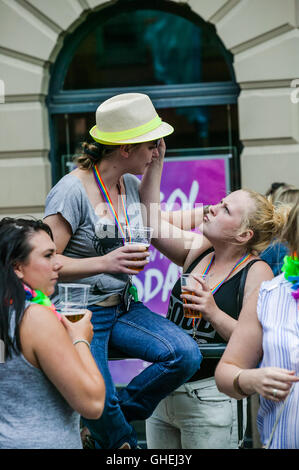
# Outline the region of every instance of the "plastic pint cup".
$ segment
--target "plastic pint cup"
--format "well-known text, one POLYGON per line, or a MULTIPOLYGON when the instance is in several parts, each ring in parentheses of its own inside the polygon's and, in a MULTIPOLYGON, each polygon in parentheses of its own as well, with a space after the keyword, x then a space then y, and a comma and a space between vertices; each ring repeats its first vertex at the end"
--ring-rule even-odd
POLYGON ((66 284, 58 284, 59 298, 59 302, 58 309, 62 315, 66 316, 69 321, 76 322, 81 320, 86 312, 90 287, 90 285, 84 284, 64 283, 66 284))
MULTIPOLYGON (((147 227, 133 228, 126 226, 125 229, 125 245, 131 245, 142 247, 144 251, 148 251, 150 245, 153 232, 153 228, 147 227)), ((139 272, 143 270, 145 266, 138 268, 133 269, 139 272)), ((137 257, 134 261, 140 261, 137 257)), ((140 250, 138 247, 138 252, 140 250)))

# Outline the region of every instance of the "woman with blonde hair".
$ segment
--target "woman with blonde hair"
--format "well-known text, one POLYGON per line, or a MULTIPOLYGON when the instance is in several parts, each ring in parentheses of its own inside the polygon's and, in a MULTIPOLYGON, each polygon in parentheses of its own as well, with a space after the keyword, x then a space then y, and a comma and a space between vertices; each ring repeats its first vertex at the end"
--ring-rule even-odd
MULTIPOLYGON (((183 273, 190 273, 197 282, 198 287, 182 294, 179 279, 175 285, 171 294, 167 318, 178 325, 192 337, 198 345, 207 344, 224 343, 228 341, 238 322, 238 318, 242 305, 246 305, 251 294, 264 281, 272 278, 273 274, 268 265, 259 259, 258 253, 266 247, 274 236, 280 231, 286 220, 286 210, 282 207, 277 209, 263 196, 251 190, 239 190, 231 193, 218 203, 207 208, 200 227, 203 235, 184 231, 172 226, 172 239, 163 238, 163 233, 168 231, 170 222, 176 223, 177 213, 162 214, 163 218, 160 237, 156 244, 157 248, 174 262, 183 266, 183 273), (194 320, 184 317, 184 307, 193 310, 195 315, 200 312, 201 316, 194 320)), ((237 402, 217 390, 214 378, 214 373, 219 359, 204 359, 199 370, 183 385, 160 402, 153 414, 146 422, 148 448, 192 448, 234 448, 238 446, 237 402)), ((244 430, 240 429, 240 437, 244 430)))
POLYGON ((282 449, 299 448, 298 422, 299 378, 299 346, 298 323, 299 275, 299 204, 292 208, 287 222, 282 232, 282 239, 287 242, 290 250, 290 256, 286 256, 281 274, 270 281, 264 282, 251 296, 241 313, 239 321, 234 331, 224 354, 216 370, 216 382, 219 390, 232 397, 239 399, 255 393, 260 394, 260 406, 257 418, 257 423, 262 443, 265 448, 282 449))

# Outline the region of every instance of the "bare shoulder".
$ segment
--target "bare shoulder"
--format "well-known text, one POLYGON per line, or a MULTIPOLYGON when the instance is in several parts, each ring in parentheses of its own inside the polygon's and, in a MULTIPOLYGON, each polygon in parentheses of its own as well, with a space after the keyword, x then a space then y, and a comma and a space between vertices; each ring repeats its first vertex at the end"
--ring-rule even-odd
POLYGON ((47 347, 50 343, 52 348, 55 342, 56 345, 63 344, 64 334, 63 328, 58 319, 51 309, 43 305, 31 304, 24 313, 20 326, 20 337, 23 355, 33 366, 39 369, 41 368, 36 353, 39 349, 47 347))
POLYGON ((248 298, 255 289, 259 290, 260 286, 261 286, 262 282, 270 280, 274 277, 273 273, 269 265, 265 262, 261 260, 257 257, 258 262, 256 262, 249 268, 247 276, 245 285, 244 294, 243 305, 247 300, 248 298))
POLYGON ((49 333, 49 329, 61 329, 60 321, 52 310, 48 307, 43 305, 36 304, 32 304, 26 309, 20 326, 24 329, 30 329, 33 335, 36 331, 40 335, 46 329, 49 333))
POLYGON ((261 276, 266 278, 263 280, 269 280, 273 278, 274 276, 271 267, 264 261, 257 257, 253 258, 258 261, 249 268, 248 273, 248 279, 253 278, 256 276, 261 276))

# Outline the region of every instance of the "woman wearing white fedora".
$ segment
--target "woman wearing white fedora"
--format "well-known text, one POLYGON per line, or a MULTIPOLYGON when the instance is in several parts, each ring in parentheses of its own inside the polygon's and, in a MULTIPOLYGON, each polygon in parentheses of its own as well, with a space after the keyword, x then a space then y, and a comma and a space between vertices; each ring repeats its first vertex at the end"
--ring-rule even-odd
POLYGON ((78 167, 59 181, 52 189, 47 197, 45 215, 46 222, 50 225, 61 261, 60 281, 87 283, 91 285, 88 308, 93 312, 92 319, 94 334, 91 350, 106 383, 106 399, 104 412, 99 420, 85 420, 98 448, 133 448, 137 446, 136 433, 129 422, 149 417, 159 401, 191 377, 199 367, 202 357, 194 341, 178 327, 161 316, 152 312, 130 295, 134 293, 129 278, 147 263, 147 254, 123 243, 124 226, 132 227, 143 224, 140 202, 160 202, 159 185, 152 183, 161 177, 165 147, 163 138, 173 132, 173 128, 161 120, 147 95, 136 93, 116 95, 102 103, 96 111, 96 125, 89 131, 95 143, 83 145, 83 154, 78 160, 78 167), (140 358, 152 364, 136 377, 117 394, 108 367, 108 341, 111 346, 133 357, 140 358), (141 184, 136 177, 137 173, 143 175, 141 184))

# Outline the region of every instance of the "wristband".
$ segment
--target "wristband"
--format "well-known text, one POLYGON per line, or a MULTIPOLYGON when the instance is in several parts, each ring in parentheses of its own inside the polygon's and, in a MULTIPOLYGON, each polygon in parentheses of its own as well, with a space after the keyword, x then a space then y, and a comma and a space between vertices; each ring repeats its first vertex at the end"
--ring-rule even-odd
POLYGON ((77 339, 79 340, 75 340, 73 343, 73 345, 75 345, 81 342, 86 344, 90 350, 90 344, 87 340, 83 339, 77 339))
POLYGON ((240 395, 244 397, 248 397, 249 395, 244 392, 241 388, 239 382, 239 380, 240 374, 245 370, 241 369, 240 369, 235 376, 233 380, 233 387, 236 392, 240 395))

